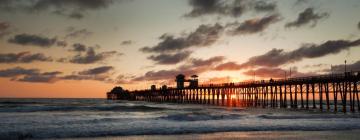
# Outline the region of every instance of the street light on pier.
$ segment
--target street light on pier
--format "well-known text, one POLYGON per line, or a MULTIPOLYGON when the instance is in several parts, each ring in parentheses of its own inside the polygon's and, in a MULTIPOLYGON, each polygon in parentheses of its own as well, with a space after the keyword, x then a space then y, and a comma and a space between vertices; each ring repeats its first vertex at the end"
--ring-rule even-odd
POLYGON ((345 66, 345 74, 346 72, 346 65, 347 61, 345 59, 344 64, 345 62, 344 68, 345 66))

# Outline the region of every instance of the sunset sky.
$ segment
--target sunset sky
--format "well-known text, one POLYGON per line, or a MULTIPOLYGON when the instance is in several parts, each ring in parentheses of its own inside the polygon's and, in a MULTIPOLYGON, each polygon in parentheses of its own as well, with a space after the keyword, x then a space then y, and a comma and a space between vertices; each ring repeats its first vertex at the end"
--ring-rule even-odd
POLYGON ((354 0, 0 0, 0 97, 39 97, 78 98, 104 98, 106 92, 115 86, 119 86, 131 90, 149 88, 152 83, 158 86, 165 84, 172 85, 177 74, 182 73, 188 76, 195 74, 199 76, 200 83, 239 82, 253 79, 258 80, 274 78, 283 78, 286 71, 292 70, 292 77, 305 76, 344 71, 344 60, 347 60, 347 70, 360 71, 360 0, 354 0))

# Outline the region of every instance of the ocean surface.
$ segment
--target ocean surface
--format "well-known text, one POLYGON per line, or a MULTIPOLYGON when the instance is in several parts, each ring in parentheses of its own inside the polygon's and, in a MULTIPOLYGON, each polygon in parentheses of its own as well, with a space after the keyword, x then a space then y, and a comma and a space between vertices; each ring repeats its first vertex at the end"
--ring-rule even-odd
POLYGON ((80 138, 93 137, 116 136, 157 135, 196 134, 219 132, 246 132, 267 131, 271 132, 278 131, 327 131, 360 130, 360 113, 341 113, 321 112, 317 110, 303 110, 281 109, 243 108, 225 107, 206 105, 197 105, 166 103, 154 103, 135 101, 114 101, 103 99, 0 99, 0 139, 5 139, 32 138, 36 139, 59 138, 80 138))

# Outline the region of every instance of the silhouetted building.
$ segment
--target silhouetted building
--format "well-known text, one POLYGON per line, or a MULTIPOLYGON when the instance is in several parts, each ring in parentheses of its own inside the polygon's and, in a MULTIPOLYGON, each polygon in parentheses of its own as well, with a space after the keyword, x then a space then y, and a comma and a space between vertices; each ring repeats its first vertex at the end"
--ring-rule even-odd
POLYGON ((131 100, 132 98, 129 92, 130 91, 124 90, 123 89, 123 88, 118 86, 116 87, 114 87, 111 91, 107 93, 107 99, 111 99, 114 100, 118 99, 123 100, 131 100))
POLYGON ((156 85, 151 85, 151 91, 155 91, 156 89, 156 85))
POLYGON ((193 75, 192 74, 191 79, 185 79, 185 75, 181 74, 180 74, 176 76, 176 80, 175 80, 177 83, 177 87, 178 89, 182 89, 186 86, 185 85, 184 86, 185 82, 189 82, 189 86, 187 87, 194 88, 198 87, 198 77, 197 75, 193 75))
POLYGON ((177 88, 180 89, 184 88, 185 76, 186 75, 180 74, 176 76, 176 80, 175 80, 177 83, 177 88))
POLYGON ((194 88, 198 87, 198 76, 196 75, 192 75, 190 80, 187 80, 190 82, 189 86, 190 88, 194 88))

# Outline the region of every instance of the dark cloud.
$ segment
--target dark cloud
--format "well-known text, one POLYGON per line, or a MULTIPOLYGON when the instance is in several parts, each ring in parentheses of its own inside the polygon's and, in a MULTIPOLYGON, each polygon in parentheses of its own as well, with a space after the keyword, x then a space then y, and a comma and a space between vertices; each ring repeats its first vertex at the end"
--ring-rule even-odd
POLYGON ((296 20, 292 22, 287 23, 285 26, 286 27, 299 27, 312 23, 311 27, 315 27, 316 25, 318 20, 328 17, 330 15, 327 13, 315 13, 313 8, 308 8, 303 11, 304 12, 299 13, 299 14, 296 20))
MULTIPOLYGON (((351 64, 347 64, 346 66, 346 70, 347 72, 354 71, 360 71, 360 60, 351 64)), ((330 72, 331 72, 331 71, 335 73, 343 73, 345 70, 345 65, 343 64, 339 64, 341 65, 333 65, 331 69, 328 69, 325 71, 330 72)))
POLYGON ((115 2, 112 0, 36 0, 29 8, 30 10, 35 11, 43 11, 48 10, 52 11, 56 14, 69 17, 69 18, 78 19, 82 19, 88 11, 104 9, 108 7, 115 2))
POLYGON ((56 61, 61 62, 68 62, 78 64, 93 64, 95 63, 102 62, 107 59, 114 56, 119 56, 123 55, 123 54, 116 51, 110 51, 100 52, 96 52, 95 48, 99 48, 101 47, 97 45, 93 47, 94 46, 87 46, 83 44, 79 43, 75 43, 69 51, 75 52, 77 53, 73 56, 68 58, 61 58, 56 61))
POLYGON ((256 12, 272 12, 276 10, 277 6, 275 2, 272 2, 260 0, 255 1, 249 0, 189 0, 189 4, 192 8, 192 10, 188 13, 184 15, 185 17, 194 18, 209 15, 217 15, 220 17, 225 16, 234 17, 238 17, 242 15, 246 12, 252 10, 256 12))
POLYGON ((10 29, 10 24, 7 22, 1 22, 0 20, 0 39, 5 36, 9 34, 10 34, 9 27, 10 29))
POLYGON ((68 75, 61 77, 61 79, 66 80, 93 80, 100 81, 104 82, 113 83, 116 81, 112 79, 112 72, 114 69, 114 67, 110 66, 99 66, 101 67, 97 67, 88 69, 78 72, 73 72, 73 74, 69 75, 68 75))
MULTIPOLYGON (((287 78, 289 78, 290 72, 290 70, 287 71, 283 69, 279 68, 273 68, 266 67, 262 68, 259 68, 255 70, 251 70, 243 72, 243 74, 250 76, 254 76, 254 73, 256 77, 267 78, 285 78, 285 73, 287 73, 287 78)), ((296 68, 292 68, 294 69, 291 69, 291 77, 303 77, 313 75, 317 75, 314 73, 306 73, 298 72, 296 68)))
POLYGON ((54 45, 61 45, 63 44, 62 41, 59 41, 55 38, 49 38, 37 35, 25 34, 18 34, 8 40, 9 43, 12 43, 25 46, 27 45, 31 45, 46 48, 48 48, 54 45), (59 42, 61 43, 58 43, 59 42))
POLYGON ((192 52, 188 51, 183 51, 185 52, 181 52, 173 54, 168 54, 162 53, 158 55, 152 55, 147 58, 154 61, 158 64, 168 65, 171 64, 176 64, 185 60, 190 56, 192 52))
POLYGON ((113 3, 113 0, 38 0, 34 3, 33 8, 35 10, 42 10, 51 8, 58 9, 62 9, 73 8, 79 10, 94 10, 106 8, 113 3))
POLYGON ((27 69, 19 67, 14 67, 16 68, 12 68, 1 70, 0 71, 0 77, 8 78, 12 78, 9 80, 14 81, 26 82, 43 83, 52 83, 56 81, 58 81, 58 79, 57 75, 61 74, 62 73, 57 71, 51 72, 47 72, 41 73, 39 69, 27 69))
POLYGON ((360 21, 358 24, 358 28, 360 31, 360 21))
POLYGON ((107 73, 115 68, 111 66, 100 66, 102 67, 98 67, 86 70, 79 72, 80 75, 97 75, 105 73, 107 73))
POLYGON ((30 75, 26 75, 23 77, 16 80, 18 81, 24 82, 41 83, 53 83, 60 80, 57 76, 58 75, 63 73, 61 72, 56 71, 54 72, 48 72, 36 74, 30 75))
POLYGON ((117 84, 133 84, 134 82, 135 81, 130 80, 136 78, 136 76, 132 75, 126 75, 122 74, 120 75, 116 78, 114 82, 117 84))
POLYGON ((67 46, 67 42, 65 41, 57 41, 56 44, 56 46, 62 47, 66 47, 67 46))
POLYGON ((38 83, 52 83, 63 80, 93 80, 100 81, 108 83, 116 83, 117 79, 113 79, 112 77, 114 68, 111 66, 102 66, 98 67, 92 68, 77 72, 73 72, 73 73, 69 75, 61 76, 62 72, 57 71, 47 72, 42 72, 41 73, 39 69, 29 69, 18 67, 1 70, 0 71, 0 77, 6 78, 10 78, 11 81, 27 82, 38 83))
POLYGON ((84 28, 82 29, 76 29, 73 27, 69 27, 67 30, 68 33, 66 34, 65 38, 86 38, 92 35, 94 33, 84 28))
POLYGON ((52 61, 52 58, 50 57, 48 57, 41 53, 35 53, 33 54, 29 52, 21 52, 17 53, 12 53, 0 54, 0 63, 30 63, 36 61, 42 61, 47 62, 52 61))
POLYGON ((15 0, 0 0, 0 11, 9 11, 10 12, 14 10, 14 4, 15 0))
POLYGON ((39 72, 39 70, 37 69, 26 69, 19 67, 14 67, 16 68, 12 68, 0 70, 0 77, 4 77, 8 78, 11 77, 15 77, 23 75, 31 75, 38 74, 39 72))
POLYGON ((275 11, 277 7, 276 3, 272 2, 264 1, 257 1, 253 4, 255 5, 253 6, 255 11, 260 12, 270 12, 275 11))
POLYGON ((72 45, 72 49, 69 51, 79 52, 83 52, 87 51, 87 46, 83 45, 85 44, 78 43, 76 43, 72 45))
POLYGON ((316 58, 321 57, 332 54, 336 54, 344 50, 346 50, 352 47, 356 47, 360 45, 360 39, 352 41, 346 40, 331 40, 318 45, 314 44, 308 44, 301 47, 292 51, 286 52, 282 49, 273 49, 266 53, 262 55, 252 57, 246 62, 241 64, 237 64, 234 62, 225 63, 220 65, 215 68, 217 70, 238 70, 251 67, 259 66, 276 67, 285 64, 292 63, 300 61, 305 58, 316 58))
POLYGON ((91 64, 104 61, 106 59, 110 57, 114 56, 118 54, 119 56, 119 53, 115 51, 111 51, 96 53, 97 52, 93 49, 95 48, 89 47, 86 52, 82 53, 80 53, 74 56, 68 60, 69 62, 79 64, 91 64))
POLYGON ((162 41, 156 45, 152 47, 146 47, 139 49, 143 52, 156 52, 154 53, 173 52, 180 51, 182 50, 193 47, 202 47, 211 45, 215 43, 220 37, 220 35, 224 29, 224 27, 218 24, 214 24, 216 25, 200 25, 195 31, 190 33, 191 34, 184 35, 180 37, 175 37, 171 35, 166 34, 162 35, 159 39, 163 40, 162 41))
POLYGON ((298 5, 308 3, 310 1, 308 0, 296 0, 294 4, 294 5, 298 5))
POLYGON ((52 12, 53 14, 65 17, 72 19, 74 19, 79 20, 84 18, 84 14, 80 12, 74 11, 76 12, 69 12, 57 10, 58 11, 54 11, 52 12))
POLYGON ((115 0, 117 1, 111 0, 30 0, 32 1, 24 0, 1 0, 0 5, 1 10, 6 11, 18 11, 30 13, 42 12, 47 11, 45 12, 55 13, 53 14, 64 16, 75 19, 80 19, 84 17, 88 12, 89 11, 93 11, 108 8, 108 7, 116 2, 120 2, 123 0, 115 0))
POLYGON ((189 0, 189 4, 192 8, 192 9, 189 13, 185 14, 185 17, 189 17, 193 18, 202 16, 207 15, 220 15, 225 16, 238 17, 242 15, 245 11, 246 7, 242 0, 229 0, 231 1, 223 0, 189 0))
POLYGON ((238 25, 237 23, 230 24, 230 26, 234 26, 236 27, 232 29, 228 32, 233 35, 250 34, 261 32, 265 30, 269 25, 274 23, 280 20, 278 15, 271 15, 262 18, 258 18, 247 20, 242 23, 238 25))
POLYGON ((74 19, 79 19, 77 20, 84 18, 84 15, 82 13, 78 12, 72 12, 72 13, 68 15, 68 17, 74 19))
POLYGON ((134 43, 132 40, 124 40, 126 41, 122 41, 121 44, 122 45, 130 45, 134 43))
POLYGON ((181 73, 187 75, 200 74, 204 72, 212 70, 215 65, 220 63, 226 58, 222 56, 217 56, 207 59, 191 59, 185 64, 173 69, 168 70, 150 71, 146 72, 143 76, 139 76, 131 80, 134 81, 154 80, 173 80, 176 75, 181 73))

